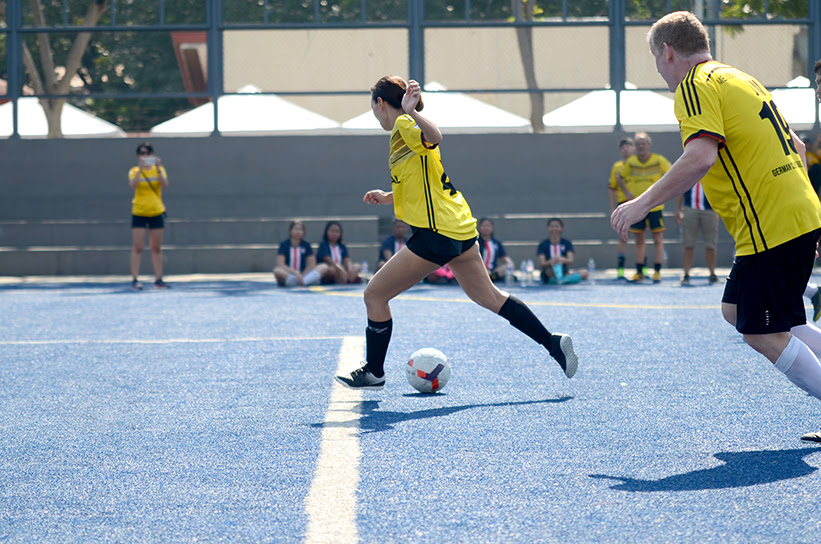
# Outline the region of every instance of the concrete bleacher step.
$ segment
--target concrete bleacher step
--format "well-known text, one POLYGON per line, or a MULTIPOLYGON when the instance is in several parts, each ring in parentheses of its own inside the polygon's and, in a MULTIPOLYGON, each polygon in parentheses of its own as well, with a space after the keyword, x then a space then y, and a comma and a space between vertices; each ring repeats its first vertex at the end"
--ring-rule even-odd
MULTIPOLYGON (((131 234, 130 223, 126 221, 68 220, 46 220, 42 221, 0 221, 0 276, 124 274, 128 271, 131 234)), ((274 266, 279 242, 286 238, 291 218, 281 217, 199 219, 167 218, 163 248, 167 274, 269 272, 274 266)), ((566 236, 573 241, 576 251, 576 267, 584 267, 592 257, 599 269, 615 267, 617 241, 605 213, 500 214, 490 217, 495 223, 497 235, 518 268, 522 260, 535 259, 538 243, 547 237, 546 222, 549 217, 559 217, 564 221, 566 236)), ((389 233, 391 217, 364 216, 302 217, 307 229, 306 239, 316 248, 328 220, 337 220, 343 225, 345 242, 354 262, 368 261, 372 268, 377 258, 381 240, 389 233)), ((681 267, 681 246, 674 220, 666 215, 668 230, 665 234, 668 257, 667 266, 681 267)), ((719 266, 728 266, 732 263, 733 243, 722 227, 719 246, 719 266)), ((143 272, 150 272, 150 253, 146 244, 142 268, 143 272)), ((703 264, 703 251, 696 251, 696 267, 703 264)), ((628 267, 633 261, 632 239, 627 254, 628 267)))
MULTIPOLYGON (((0 246, 21 248, 43 246, 104 246, 130 244, 131 236, 131 221, 65 220, 47 220, 43 221, 0 221, 0 246)), ((277 244, 288 236, 288 228, 292 218, 257 217, 259 218, 166 219, 164 242, 173 245, 246 244, 277 244)), ((343 241, 372 241, 378 238, 379 216, 362 216, 330 217, 312 217, 300 218, 306 225, 306 240, 317 245, 321 239, 327 221, 336 220, 343 225, 343 241)))
MULTIPOLYGON (((131 227, 128 221, 70 220, 46 220, 42 221, 0 221, 0 276, 88 274, 127 274, 131 243, 131 227)), ((265 272, 273 268, 279 243, 286 238, 292 218, 258 217, 254 218, 167 219, 163 245, 167 273, 220 273, 265 272)), ((306 238, 316 250, 328 221, 337 220, 343 225, 343 238, 353 259, 374 261, 378 253, 380 224, 386 222, 376 215, 334 217, 299 217, 306 224, 306 238)), ((150 252, 146 243, 142 270, 150 272, 150 252)))

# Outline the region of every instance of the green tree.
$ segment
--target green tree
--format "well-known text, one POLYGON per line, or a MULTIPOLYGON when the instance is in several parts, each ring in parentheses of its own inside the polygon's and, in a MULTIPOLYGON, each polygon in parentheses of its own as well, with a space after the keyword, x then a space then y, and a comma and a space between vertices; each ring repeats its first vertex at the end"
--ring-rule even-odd
MULTIPOLYGON (((23 62, 29 83, 37 94, 68 94, 72 78, 79 70, 84 52, 91 38, 91 32, 78 32, 70 42, 62 44, 67 48, 62 70, 58 70, 55 61, 55 53, 50 35, 46 33, 38 33, 33 37, 34 43, 30 46, 28 41, 24 40, 22 50, 23 62), (31 50, 35 45, 38 53, 37 60, 31 50)), ((48 138, 62 138, 62 131, 60 121, 63 106, 67 100, 63 98, 41 98, 40 102, 44 110, 48 124, 48 138)), ((81 17, 81 25, 90 27, 95 26, 107 7, 107 0, 92 0, 81 17)), ((31 9, 30 14, 32 24, 36 26, 46 26, 45 10, 40 0, 30 0, 31 9)))

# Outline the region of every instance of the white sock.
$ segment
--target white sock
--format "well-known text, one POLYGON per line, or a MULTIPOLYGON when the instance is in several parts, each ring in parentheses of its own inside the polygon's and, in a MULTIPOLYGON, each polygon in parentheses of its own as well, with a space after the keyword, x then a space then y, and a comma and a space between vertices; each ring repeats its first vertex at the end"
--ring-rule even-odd
POLYGON ((808 283, 805 289, 803 296, 807 298, 811 298, 813 296, 818 292, 818 288, 817 284, 812 283, 808 283))
POLYGON ((314 269, 309 272, 303 276, 303 285, 310 285, 319 284, 321 277, 319 271, 316 269, 314 269))
POLYGON ((286 279, 285 282, 285 286, 294 286, 298 285, 297 275, 293 274, 289 274, 286 279))
POLYGON ((821 363, 807 346, 796 337, 792 336, 787 346, 775 362, 775 367, 784 374, 794 384, 811 395, 821 400, 821 363))
POLYGON ((801 341, 815 354, 817 358, 821 358, 821 329, 809 322, 806 324, 794 327, 790 331, 790 333, 801 341))

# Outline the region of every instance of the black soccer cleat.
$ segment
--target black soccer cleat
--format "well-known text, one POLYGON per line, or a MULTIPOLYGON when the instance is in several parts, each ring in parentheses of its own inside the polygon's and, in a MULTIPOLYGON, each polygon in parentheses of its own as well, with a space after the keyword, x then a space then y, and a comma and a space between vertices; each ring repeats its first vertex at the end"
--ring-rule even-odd
POLYGON ((565 334, 551 334, 551 344, 549 350, 550 354, 555 358, 568 378, 572 378, 577 371, 578 363, 578 357, 574 350, 572 340, 570 336, 565 334))
POLYGON ((810 442, 821 443, 821 431, 816 431, 818 432, 813 432, 805 434, 800 437, 802 441, 810 442))
POLYGON ((335 376, 335 380, 340 384, 348 388, 358 390, 382 390, 385 384, 385 377, 377 377, 372 373, 364 365, 348 373, 335 376))

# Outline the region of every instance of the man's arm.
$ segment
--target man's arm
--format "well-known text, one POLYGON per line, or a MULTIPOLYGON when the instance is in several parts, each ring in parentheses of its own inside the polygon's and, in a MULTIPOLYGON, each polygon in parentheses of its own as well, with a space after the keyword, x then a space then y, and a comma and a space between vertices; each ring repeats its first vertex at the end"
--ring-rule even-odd
POLYGON ((690 141, 685 147, 684 152, 665 175, 638 197, 619 206, 611 216, 611 224, 617 233, 622 239, 626 240, 630 226, 645 217, 651 209, 683 193, 694 186, 710 169, 716 163, 719 141, 711 137, 705 136, 690 141))

